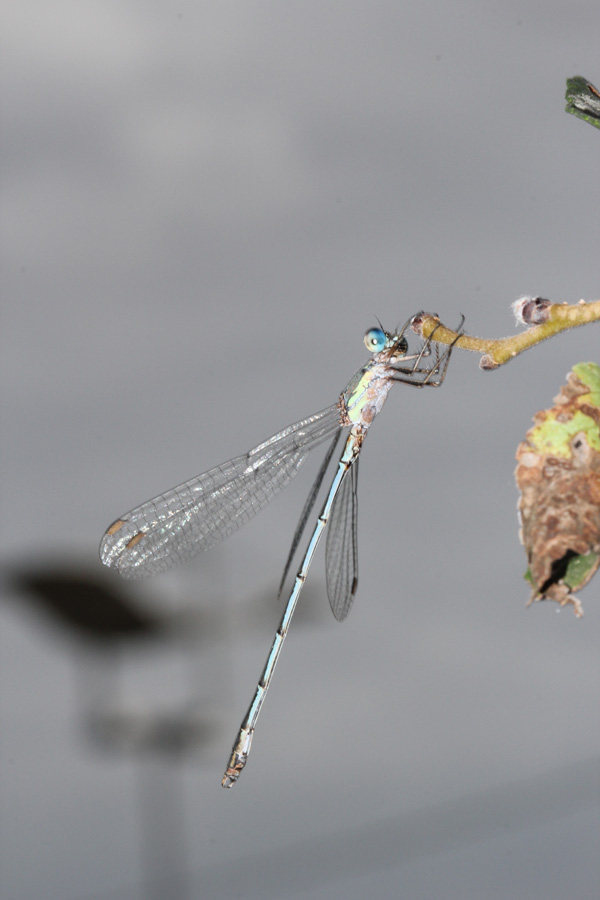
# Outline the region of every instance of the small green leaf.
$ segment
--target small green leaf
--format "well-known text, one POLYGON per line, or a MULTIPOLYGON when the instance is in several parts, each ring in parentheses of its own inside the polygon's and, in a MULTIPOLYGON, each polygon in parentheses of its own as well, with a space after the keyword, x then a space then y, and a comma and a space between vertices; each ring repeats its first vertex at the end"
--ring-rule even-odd
POLYGON ((586 401, 595 406, 600 407, 600 367, 597 363, 588 362, 586 363, 580 363, 573 366, 573 372, 581 382, 590 388, 590 396, 586 397, 586 401))
POLYGON ((576 76, 566 80, 567 88, 565 96, 566 102, 565 111, 587 122, 595 127, 600 129, 600 93, 591 82, 581 76, 576 76))
POLYGON ((565 575, 563 579, 571 591, 576 591, 581 585, 587 582, 593 573, 598 567, 600 560, 599 555, 591 551, 590 553, 573 557, 568 563, 565 575))

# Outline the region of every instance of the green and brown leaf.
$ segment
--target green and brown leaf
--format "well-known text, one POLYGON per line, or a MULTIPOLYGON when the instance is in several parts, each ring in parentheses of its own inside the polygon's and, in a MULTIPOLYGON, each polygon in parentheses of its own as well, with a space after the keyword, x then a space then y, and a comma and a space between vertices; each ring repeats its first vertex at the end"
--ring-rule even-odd
POLYGON ((575 366, 550 409, 538 412, 534 417, 534 424, 517 450, 516 480, 520 491, 519 511, 521 520, 521 539, 527 553, 529 567, 526 577, 533 586, 530 602, 549 599, 563 605, 572 604, 576 615, 582 615, 581 603, 573 595, 588 583, 600 565, 600 366, 594 363, 582 363, 575 366))

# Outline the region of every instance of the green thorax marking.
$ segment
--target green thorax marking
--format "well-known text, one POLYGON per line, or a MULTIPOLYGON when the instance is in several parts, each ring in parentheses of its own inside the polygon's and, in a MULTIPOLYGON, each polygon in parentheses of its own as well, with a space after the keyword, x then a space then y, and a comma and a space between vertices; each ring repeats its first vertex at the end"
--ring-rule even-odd
POLYGON ((376 375, 370 368, 365 371, 358 373, 348 386, 344 394, 346 411, 349 419, 352 423, 356 424, 361 422, 362 412, 366 404, 373 400, 369 395, 368 390, 376 375))

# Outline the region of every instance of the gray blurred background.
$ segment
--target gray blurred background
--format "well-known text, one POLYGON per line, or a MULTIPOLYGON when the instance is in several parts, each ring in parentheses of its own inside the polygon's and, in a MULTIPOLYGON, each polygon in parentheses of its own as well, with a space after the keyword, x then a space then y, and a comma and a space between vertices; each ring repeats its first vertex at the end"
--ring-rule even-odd
POLYGON ((361 337, 378 317, 389 329, 423 307, 484 337, 516 331, 509 304, 524 292, 569 302, 598 298, 600 134, 564 111, 565 78, 578 73, 600 83, 600 10, 597 2, 252 2, 23 2, 3 13, 2 601, 0 605, 1 893, 4 900, 137 900, 157 898, 344 900, 597 897, 600 884, 599 579, 583 591, 584 620, 547 603, 526 610, 525 557, 518 538, 513 455, 536 410, 549 404, 575 361, 600 359, 598 326, 563 334, 493 373, 479 372, 477 356, 456 352, 442 391, 394 389, 363 450, 360 482, 360 587, 351 617, 340 627, 327 609, 322 551, 316 559, 256 734, 250 763, 233 791, 220 789, 222 773, 281 612, 275 594, 293 529, 319 462, 318 453, 287 491, 249 526, 199 560, 150 582, 125 583, 98 563, 97 544, 108 523, 137 503, 260 442, 278 429, 331 403, 366 356, 361 337))

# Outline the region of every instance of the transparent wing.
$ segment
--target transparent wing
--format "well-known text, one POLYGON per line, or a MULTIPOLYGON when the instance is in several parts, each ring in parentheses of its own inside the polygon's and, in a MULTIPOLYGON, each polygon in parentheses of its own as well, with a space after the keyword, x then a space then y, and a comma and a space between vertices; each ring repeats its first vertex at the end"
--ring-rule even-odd
POLYGON ((358 462, 357 458, 343 481, 334 502, 328 527, 326 546, 326 573, 327 589, 330 606, 334 616, 340 622, 344 620, 350 611, 358 585, 358 555, 357 526, 358 500, 357 496, 358 462))
POLYGON ((278 598, 280 598, 295 554, 305 529, 306 524, 312 510, 328 467, 334 452, 339 442, 340 434, 336 434, 321 465, 310 492, 306 500, 294 534, 292 542, 285 565, 278 592, 278 598))
POLYGON ((334 405, 285 429, 243 455, 228 461, 158 496, 125 514, 110 526, 100 543, 100 558, 105 565, 116 567, 124 578, 138 578, 151 576, 174 566, 221 541, 247 522, 288 484, 314 447, 333 436, 341 426, 338 406, 334 405))

